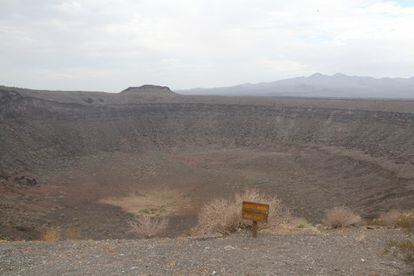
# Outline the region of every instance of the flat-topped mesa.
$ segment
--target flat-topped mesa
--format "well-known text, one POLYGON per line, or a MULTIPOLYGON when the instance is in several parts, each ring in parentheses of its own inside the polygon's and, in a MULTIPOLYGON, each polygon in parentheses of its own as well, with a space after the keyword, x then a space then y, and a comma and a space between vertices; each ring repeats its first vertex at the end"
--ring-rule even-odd
POLYGON ((163 96, 161 97, 170 96, 176 96, 177 94, 170 90, 170 88, 166 86, 148 85, 142 85, 144 86, 136 87, 129 87, 121 92, 122 95, 129 95, 150 96, 158 96, 156 97, 163 96))

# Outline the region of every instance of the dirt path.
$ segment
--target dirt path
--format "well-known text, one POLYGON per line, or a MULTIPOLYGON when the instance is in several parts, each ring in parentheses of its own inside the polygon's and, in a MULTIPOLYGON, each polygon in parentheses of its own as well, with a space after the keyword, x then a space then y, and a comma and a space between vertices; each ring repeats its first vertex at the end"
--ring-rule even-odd
POLYGON ((258 239, 254 240, 245 232, 222 238, 199 240, 187 238, 139 240, 75 241, 68 241, 51 244, 40 242, 24 242, 0 243, 0 275, 7 275, 195 275, 391 275, 412 275, 414 270, 393 254, 385 254, 384 250, 388 241, 406 238, 405 234, 397 230, 350 230, 345 232, 331 231, 315 235, 308 234, 276 235, 261 233, 258 239))

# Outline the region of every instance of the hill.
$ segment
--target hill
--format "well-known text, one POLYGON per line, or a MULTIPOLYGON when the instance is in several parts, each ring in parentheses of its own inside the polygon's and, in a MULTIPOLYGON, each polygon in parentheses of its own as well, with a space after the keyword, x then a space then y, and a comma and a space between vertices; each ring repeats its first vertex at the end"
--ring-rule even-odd
POLYGON ((370 77, 348 76, 344 74, 337 74, 330 76, 317 73, 307 77, 300 77, 264 83, 252 84, 244 84, 235 86, 214 88, 202 88, 183 90, 177 92, 189 95, 222 95, 267 96, 290 97, 307 97, 330 98, 392 98, 396 99, 401 98, 414 99, 414 78, 384 78, 378 79, 370 77))

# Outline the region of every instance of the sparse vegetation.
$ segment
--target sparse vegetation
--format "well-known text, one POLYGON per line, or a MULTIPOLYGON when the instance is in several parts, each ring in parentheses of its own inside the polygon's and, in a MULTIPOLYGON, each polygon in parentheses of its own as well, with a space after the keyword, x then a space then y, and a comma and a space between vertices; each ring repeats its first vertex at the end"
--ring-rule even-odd
POLYGON ((313 227, 311 223, 310 223, 304 218, 297 218, 292 220, 291 225, 292 225, 296 228, 301 229, 309 228, 313 227))
POLYGON ((217 199, 204 206, 200 211, 198 224, 196 228, 196 233, 201 233, 206 234, 215 233, 228 234, 235 231, 243 226, 241 222, 240 213, 241 207, 238 207, 234 201, 227 200, 223 199, 217 199))
POLYGON ((358 224, 361 220, 360 216, 356 214, 352 211, 346 207, 334 207, 326 212, 326 217, 324 221, 324 224, 330 228, 334 229, 337 228, 347 227, 352 226, 358 224))
MULTIPOLYGON (((412 233, 414 232, 414 211, 407 211, 403 212, 399 211, 391 211, 385 214, 385 219, 384 221, 384 216, 380 216, 380 221, 385 223, 385 225, 389 226, 400 227, 405 230, 412 233), (386 224, 387 220, 388 219, 389 224, 386 224)), ((393 240, 389 241, 389 242, 386 248, 386 253, 391 251, 402 257, 408 264, 414 265, 414 242, 411 235, 411 239, 407 239, 402 241, 397 241, 393 240)))
POLYGON ((371 223, 377 225, 381 225, 391 227, 399 227, 406 230, 410 232, 414 232, 414 211, 402 211, 394 209, 387 212, 383 213, 380 214, 379 218, 374 218, 371 223))
POLYGON ((407 212, 401 213, 398 219, 398 223, 397 221, 398 226, 410 232, 414 232, 414 213, 412 210, 411 212, 407 212))
POLYGON ((378 219, 378 224, 390 227, 394 227, 398 226, 398 222, 401 215, 402 214, 401 211, 394 209, 384 213, 381 213, 378 219))
POLYGON ((139 235, 140 237, 151 238, 159 235, 163 232, 164 232, 167 225, 167 220, 166 218, 156 217, 152 217, 148 215, 141 215, 136 218, 136 220, 132 220, 128 222, 132 232, 139 235))
POLYGON ((52 227, 54 228, 47 228, 44 232, 42 236, 42 240, 47 242, 50 243, 54 243, 60 240, 61 238, 61 233, 60 229, 56 228, 52 227))
POLYGON ((80 229, 75 227, 72 227, 65 231, 65 238, 69 240, 77 240, 81 239, 81 233, 80 229))
POLYGON ((191 203, 181 191, 167 188, 157 188, 153 189, 149 189, 131 192, 125 197, 120 197, 106 198, 99 201, 103 203, 121 207, 121 208, 130 213, 140 216, 162 217, 167 216, 172 213, 180 212, 184 212, 186 209, 191 208, 191 203))
POLYGON ((374 225, 381 225, 382 223, 379 218, 373 218, 370 222, 369 224, 374 225))
POLYGON ((210 234, 215 233, 228 234, 244 228, 249 227, 251 223, 242 219, 241 215, 242 201, 249 201, 265 203, 270 205, 268 224, 259 223, 259 229, 265 229, 263 228, 273 229, 283 223, 287 222, 290 216, 288 210, 281 204, 280 200, 275 197, 265 195, 255 190, 247 190, 240 194, 236 194, 232 199, 222 199, 214 200, 203 207, 200 212, 198 224, 195 233, 210 234))
POLYGON ((398 241, 392 240, 388 242, 388 243, 385 251, 386 253, 393 252, 401 256, 407 263, 414 264, 414 242, 410 240, 398 241))

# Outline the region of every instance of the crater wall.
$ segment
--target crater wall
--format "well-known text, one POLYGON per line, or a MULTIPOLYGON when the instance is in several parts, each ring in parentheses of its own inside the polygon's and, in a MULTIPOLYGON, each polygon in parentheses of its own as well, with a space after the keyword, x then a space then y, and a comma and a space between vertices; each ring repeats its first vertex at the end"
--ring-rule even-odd
POLYGON ((56 160, 104 152, 122 151, 131 152, 158 151, 208 147, 222 148, 231 147, 265 148, 287 144, 311 144, 342 147, 360 151, 375 157, 385 158, 400 164, 414 164, 414 113, 409 113, 304 107, 298 106, 270 106, 254 104, 232 104, 185 102, 149 102, 93 105, 87 104, 58 102, 34 97, 23 96, 16 92, 10 92, 0 97, 0 148, 1 152, 0 163, 4 174, 14 174, 21 170, 29 170, 39 164, 54 164, 56 160))

